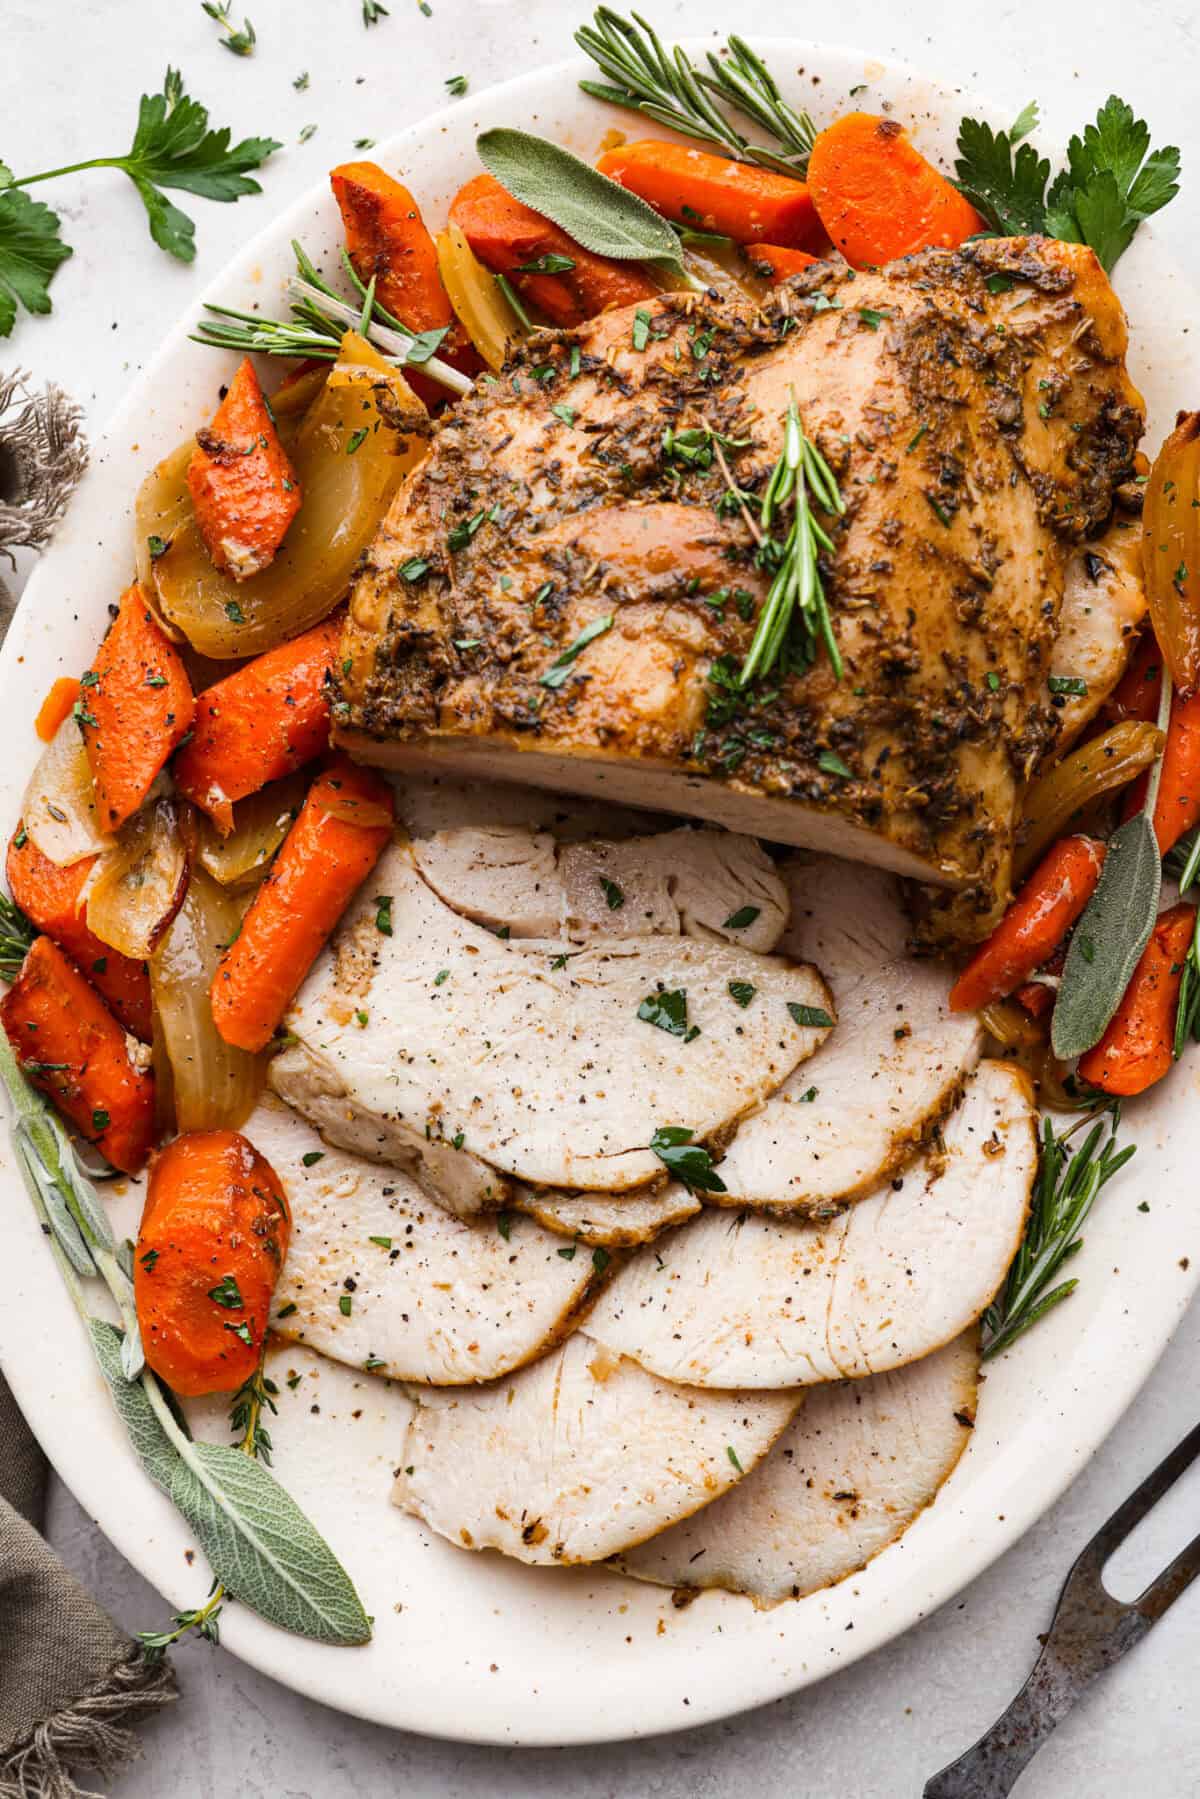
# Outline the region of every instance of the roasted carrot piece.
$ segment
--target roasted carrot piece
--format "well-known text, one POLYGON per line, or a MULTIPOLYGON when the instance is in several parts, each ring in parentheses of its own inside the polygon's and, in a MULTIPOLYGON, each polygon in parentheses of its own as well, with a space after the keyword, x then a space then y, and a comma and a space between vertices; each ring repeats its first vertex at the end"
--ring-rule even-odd
POLYGON ((50 742, 67 716, 71 713, 79 699, 81 690, 78 678, 60 677, 53 682, 42 703, 35 720, 35 731, 43 742, 50 742))
POLYGON ((89 858, 62 868, 46 857, 20 825, 9 843, 6 868, 7 880, 14 900, 36 928, 57 943, 100 992, 121 1024, 141 1040, 149 1042, 152 1034, 150 987, 146 966, 111 949, 87 927, 84 891, 97 858, 89 858))
POLYGON ((177 1393, 188 1396, 236 1390, 255 1372, 268 1326, 270 1304, 287 1251, 291 1222, 284 1190, 273 1168, 244 1136, 228 1129, 180 1135, 153 1159, 135 1254, 134 1279, 135 1302, 147 1363, 177 1393))
MULTIPOLYGON (((440 276, 436 246, 410 190, 371 161, 354 161, 331 170, 330 183, 342 216, 349 257, 362 283, 376 282, 376 296, 383 307, 416 332, 449 328, 438 355, 468 375, 482 368, 481 360, 455 315, 440 276)), ((427 404, 445 399, 445 390, 414 368, 404 374, 427 404)))
POLYGON ((1115 1097, 1138 1095, 1163 1077, 1172 1065, 1176 1013, 1184 964, 1195 931, 1196 907, 1180 903, 1160 915, 1119 1006, 1101 1040, 1078 1061, 1078 1079, 1115 1097))
POLYGON ((1104 714, 1108 722, 1115 723, 1128 719, 1153 723, 1157 718, 1161 689, 1163 658, 1152 632, 1147 631, 1139 641, 1120 681, 1105 703, 1104 714))
POLYGON ((993 934, 980 946, 951 989, 949 1000, 952 1011, 975 1010, 1012 993, 1048 960, 1087 905, 1099 881, 1105 855, 1105 845, 1086 836, 1070 836, 1056 843, 1029 876, 993 934))
MULTIPOLYGON (((1163 855, 1200 820, 1200 695, 1200 691, 1185 701, 1174 695, 1163 755, 1162 769, 1154 813, 1153 824, 1160 851, 1163 855)), ((1126 798, 1124 817, 1131 817, 1144 803, 1147 788, 1144 776, 1126 798)))
POLYGON ((132 1175, 145 1166, 154 1138, 154 1083, 152 1075, 131 1062, 125 1032, 100 997, 64 952, 45 935, 34 940, 16 981, 0 1001, 0 1017, 23 1072, 104 1155, 114 1167, 132 1175))
POLYGON ((225 835, 233 828, 233 804, 312 759, 328 747, 330 713, 328 682, 337 654, 345 613, 338 612, 310 631, 258 657, 202 693, 197 700, 193 735, 177 756, 172 770, 179 790, 211 816, 225 835))
POLYGON ((808 182, 815 208, 832 242, 853 266, 879 265, 927 247, 956 247, 986 226, 972 205, 913 146, 899 122, 855 111, 839 118, 816 137, 809 160, 808 182))
POLYGON ((163 632, 136 582, 123 594, 117 614, 82 684, 81 721, 102 827, 114 831, 138 810, 173 750, 191 727, 194 703, 190 681, 180 656, 163 632))
POLYGON ((655 297, 660 289, 635 265, 591 254, 551 222, 510 196, 491 175, 484 173, 469 181, 456 195, 450 207, 450 222, 461 229, 473 253, 487 268, 510 278, 520 293, 556 325, 574 326, 609 308, 655 297), (525 266, 548 256, 564 258, 573 266, 552 274, 521 272, 525 266))
POLYGON ((818 257, 806 251, 785 246, 763 243, 756 243, 746 249, 746 262, 750 272, 774 283, 781 282, 819 261, 818 257))
POLYGON ((637 195, 674 223, 728 236, 741 243, 761 241, 780 246, 803 247, 822 233, 806 182, 746 163, 730 160, 701 149, 657 140, 643 140, 612 149, 598 158, 597 169, 637 195))
MULTIPOLYGON (((1018 987, 1013 996, 1032 1017, 1041 1018, 1054 1008, 1056 990, 1040 982, 1030 980, 1018 987)), ((1048 975, 1060 975, 1065 964, 1067 945, 1064 941, 1038 972, 1048 975)))
POLYGON ((214 1019, 222 1038, 236 1046, 254 1052, 266 1047, 289 1004, 360 883, 371 870, 390 837, 394 810, 391 789, 380 776, 339 757, 314 783, 299 816, 257 892, 237 938, 219 962, 211 990, 214 1019))
POLYGON ((189 463, 187 481, 196 523, 216 569, 239 581, 253 576, 269 566, 302 502, 297 475, 280 440, 252 364, 247 357, 239 366, 210 424, 196 433, 196 448, 189 463))

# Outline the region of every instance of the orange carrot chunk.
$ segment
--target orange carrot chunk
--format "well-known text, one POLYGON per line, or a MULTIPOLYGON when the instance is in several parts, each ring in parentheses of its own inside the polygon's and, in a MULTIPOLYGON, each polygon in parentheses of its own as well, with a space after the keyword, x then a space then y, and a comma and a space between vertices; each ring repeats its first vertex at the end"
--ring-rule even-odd
POLYGON ((54 863, 42 853, 21 826, 9 843, 6 870, 9 887, 15 902, 38 930, 44 932, 60 947, 101 994, 123 1027, 147 1043, 153 1036, 149 978, 145 964, 111 949, 88 928, 84 893, 97 858, 93 857, 64 867, 54 863))
POLYGON ((1085 836, 1071 836, 1057 842, 1030 875, 992 935, 980 946, 951 989, 949 1000, 952 1011, 976 1010, 1013 992, 1047 962, 1086 907, 1098 883, 1105 856, 1105 844, 1085 836))
POLYGON ((774 283, 781 282, 818 262, 820 258, 806 251, 785 246, 763 243, 755 243, 746 250, 746 262, 751 273, 774 283))
POLYGON ((24 1075, 97 1147, 115 1168, 133 1175, 145 1165, 154 1137, 154 1076, 138 1068, 130 1059, 124 1030, 76 966, 48 936, 39 936, 28 953, 17 980, 0 1001, 0 1018, 24 1075))
POLYGON ((214 1020, 223 1039, 250 1052, 265 1048, 289 1004, 359 885, 374 865, 390 837, 394 812, 391 788, 379 776, 340 757, 315 782, 298 817, 255 896, 237 938, 219 962, 211 989, 214 1020))
POLYGON ((80 716, 102 827, 114 831, 139 809, 167 759, 191 727, 194 703, 190 680, 180 656, 166 637, 136 583, 123 594, 118 612, 82 684, 80 716))
POLYGON ((239 366, 211 423, 199 431, 186 477, 196 523, 216 569, 239 581, 255 576, 272 562, 302 501, 297 475, 280 440, 252 364, 247 357, 239 366))
POLYGON ((236 1390, 255 1372, 269 1323, 270 1304, 287 1251, 290 1219, 284 1190, 273 1168, 244 1136, 228 1129, 180 1135, 153 1159, 135 1254, 134 1275, 135 1302, 147 1363, 175 1392, 189 1397, 236 1390))
POLYGON ((76 678, 60 677, 53 682, 42 703, 35 720, 35 729, 38 736, 43 742, 50 742, 67 716, 72 712, 80 697, 80 683, 76 678))
POLYGON ((1186 701, 1174 694, 1163 757, 1162 770, 1153 819, 1153 824, 1161 855, 1165 855, 1200 819, 1200 695, 1200 690, 1186 701))
POLYGON ((643 140, 612 149, 601 156, 596 165, 601 172, 633 192, 674 223, 728 236, 741 243, 763 242, 801 248, 820 236, 820 226, 806 182, 746 163, 730 160, 702 149, 654 140, 643 140))
POLYGON ((328 746, 330 718, 328 680, 337 656, 344 614, 339 611, 310 631, 258 657, 202 693, 197 700, 193 736, 177 756, 172 770, 178 789, 212 817, 223 834, 233 829, 233 804, 312 760, 328 746))
MULTIPOLYGON (((354 161, 331 170, 330 183, 342 217, 349 257, 360 280, 367 286, 375 278, 377 299, 387 311, 417 332, 449 328, 437 355, 470 376, 481 368, 482 361, 455 315, 440 276, 436 246, 410 190, 371 161, 354 161)), ((415 368, 404 373, 427 404, 426 388, 434 401, 445 400, 445 390, 415 368)))
POLYGON ((1116 1096, 1138 1095, 1163 1077, 1172 1066, 1176 1013, 1186 956, 1195 931, 1196 907, 1180 903, 1161 914, 1122 999, 1102 1039, 1078 1061, 1078 1078, 1092 1087, 1116 1096))
POLYGON ((1120 681, 1105 703, 1105 718, 1113 724, 1127 719, 1153 723, 1157 718, 1161 688, 1163 658, 1152 632, 1147 631, 1139 641, 1120 681))
POLYGON ((456 195, 450 209, 450 222, 461 229, 473 253, 490 271, 508 276, 518 291, 555 324, 573 327, 609 308, 656 297, 660 289, 637 265, 591 254, 551 222, 509 195, 491 175, 484 173, 469 181, 456 195), (551 256, 570 262, 571 267, 552 274, 532 272, 526 266, 551 256))
POLYGON ((949 181, 914 148, 900 123, 855 111, 839 118, 816 137, 809 161, 808 182, 817 213, 832 242, 854 267, 879 265, 927 247, 956 247, 986 226, 976 211, 949 181))

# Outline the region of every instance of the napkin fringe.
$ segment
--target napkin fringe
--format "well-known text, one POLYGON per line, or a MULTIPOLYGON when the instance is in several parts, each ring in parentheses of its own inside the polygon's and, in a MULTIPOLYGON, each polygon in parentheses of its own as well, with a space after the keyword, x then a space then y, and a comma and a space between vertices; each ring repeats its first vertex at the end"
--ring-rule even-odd
POLYGON ((174 1671, 168 1661, 148 1661, 139 1649, 127 1660, 115 1664, 103 1686, 38 1724, 28 1738, 0 1760, 0 1799, 104 1799, 93 1789, 80 1786, 73 1777, 76 1768, 95 1769, 105 1780, 140 1753, 139 1739, 130 1726, 151 1712, 177 1700, 178 1693, 174 1671))

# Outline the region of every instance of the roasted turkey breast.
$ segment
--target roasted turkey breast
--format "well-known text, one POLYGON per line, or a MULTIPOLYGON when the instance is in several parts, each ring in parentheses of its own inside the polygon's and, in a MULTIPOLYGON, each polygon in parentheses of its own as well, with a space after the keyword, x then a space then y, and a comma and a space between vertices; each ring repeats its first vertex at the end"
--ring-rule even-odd
POLYGON ((792 280, 763 305, 666 292, 654 304, 611 311, 573 333, 541 333, 437 427, 429 454, 395 502, 352 597, 337 733, 357 757, 396 767, 488 776, 657 807, 887 867, 959 891, 952 930, 978 936, 1005 898, 1019 789, 1059 731, 1045 685, 1071 553, 1107 524, 1117 486, 1131 477, 1144 411, 1125 370, 1126 330, 1121 308, 1091 250, 1031 236, 923 252, 874 273, 821 263, 792 280), (758 495, 779 454, 789 395, 839 480, 846 517, 827 522, 835 547, 822 561, 844 678, 821 650, 812 666, 738 685, 770 574, 760 568, 753 526, 728 485, 758 495))

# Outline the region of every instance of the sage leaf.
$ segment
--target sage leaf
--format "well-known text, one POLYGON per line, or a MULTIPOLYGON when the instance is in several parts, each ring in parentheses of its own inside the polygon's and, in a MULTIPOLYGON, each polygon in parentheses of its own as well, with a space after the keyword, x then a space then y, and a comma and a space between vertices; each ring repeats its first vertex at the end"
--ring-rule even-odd
POLYGON ((126 1380, 122 1363, 123 1333, 110 1323, 92 1317, 86 1324, 100 1368, 142 1468, 154 1483, 168 1496, 180 1458, 152 1407, 145 1388, 140 1381, 131 1383, 126 1380))
POLYGON ((367 1643, 371 1627, 350 1578, 309 1520, 264 1465, 233 1446, 196 1442, 182 1448, 169 1496, 192 1527, 213 1570, 232 1595, 273 1624, 313 1640, 343 1645, 367 1643))
POLYGON ((1053 1013, 1051 1039, 1055 1055, 1064 1060, 1083 1054, 1099 1041, 1117 1008, 1155 925, 1161 888, 1161 859, 1151 823, 1144 810, 1119 828, 1110 839, 1100 882, 1073 935, 1053 1013))
POLYGON ((484 166, 507 192, 560 227, 588 251, 620 260, 638 260, 662 264, 681 277, 685 276, 679 237, 647 203, 564 148, 533 134, 510 128, 494 128, 479 135, 476 148, 484 166))
POLYGON ((90 1318, 88 1328, 99 1364, 143 1469, 175 1505, 193 1529, 214 1574, 233 1596, 273 1624, 315 1640, 343 1645, 365 1643, 371 1636, 370 1624, 348 1575, 298 1506, 263 1465, 235 1447, 191 1441, 182 1422, 172 1416, 165 1395, 152 1380, 127 1383, 122 1368, 122 1332, 106 1322, 90 1318))

